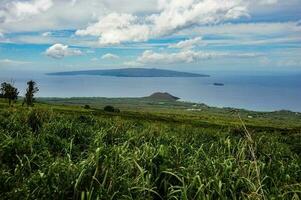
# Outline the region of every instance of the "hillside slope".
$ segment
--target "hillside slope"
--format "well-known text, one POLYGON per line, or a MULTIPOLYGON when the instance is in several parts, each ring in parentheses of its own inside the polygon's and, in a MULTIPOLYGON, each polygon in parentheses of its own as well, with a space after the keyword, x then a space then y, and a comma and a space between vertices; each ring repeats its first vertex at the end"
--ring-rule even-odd
POLYGON ((262 199, 293 199, 299 196, 301 189, 301 154, 300 129, 284 129, 269 127, 257 127, 247 126, 247 133, 242 124, 219 124, 220 119, 213 117, 208 123, 205 119, 187 115, 172 115, 156 113, 144 113, 142 109, 132 112, 111 113, 98 109, 86 109, 76 106, 67 106, 37 103, 34 108, 22 107, 20 103, 16 104, 9 108, 6 102, 0 101, 0 199, 142 199, 194 199, 262 199))

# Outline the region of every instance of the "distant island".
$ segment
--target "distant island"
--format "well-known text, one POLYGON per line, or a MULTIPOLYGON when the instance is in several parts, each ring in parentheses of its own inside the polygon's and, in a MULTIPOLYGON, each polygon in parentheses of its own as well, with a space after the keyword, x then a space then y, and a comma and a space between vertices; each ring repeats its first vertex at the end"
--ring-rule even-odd
POLYGON ((212 85, 217 86, 224 86, 224 84, 222 83, 215 83, 212 85))
POLYGON ((179 98, 174 96, 166 92, 162 93, 164 92, 157 92, 155 93, 154 93, 151 95, 147 97, 145 98, 147 98, 155 100, 171 101, 175 101, 181 99, 179 98))
POLYGON ((166 70, 153 68, 123 68, 121 69, 116 69, 96 70, 75 71, 58 72, 50 73, 46 74, 48 75, 65 76, 85 75, 104 76, 127 77, 209 77, 209 75, 193 73, 186 72, 182 72, 170 70, 166 70))

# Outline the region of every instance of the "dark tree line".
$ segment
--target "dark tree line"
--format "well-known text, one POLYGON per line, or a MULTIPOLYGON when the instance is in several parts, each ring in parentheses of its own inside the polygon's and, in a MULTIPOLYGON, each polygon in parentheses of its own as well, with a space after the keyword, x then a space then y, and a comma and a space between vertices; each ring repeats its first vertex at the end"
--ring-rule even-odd
MULTIPOLYGON (((14 87, 13 83, 2 82, 0 89, 0 98, 3 98, 8 100, 8 102, 9 106, 18 99, 19 92, 17 88, 15 87, 14 87)), ((31 80, 27 82, 27 87, 25 96, 22 105, 26 104, 28 106, 33 106, 35 101, 34 96, 39 90, 37 86, 36 82, 35 82, 31 80)))

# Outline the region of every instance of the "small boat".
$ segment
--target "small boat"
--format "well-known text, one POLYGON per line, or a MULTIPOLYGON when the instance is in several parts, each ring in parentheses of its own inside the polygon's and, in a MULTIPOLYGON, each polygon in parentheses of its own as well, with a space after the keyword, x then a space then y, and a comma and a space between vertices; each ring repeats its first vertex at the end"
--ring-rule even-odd
POLYGON ((217 86, 224 86, 224 84, 222 83, 215 83, 212 85, 217 86))

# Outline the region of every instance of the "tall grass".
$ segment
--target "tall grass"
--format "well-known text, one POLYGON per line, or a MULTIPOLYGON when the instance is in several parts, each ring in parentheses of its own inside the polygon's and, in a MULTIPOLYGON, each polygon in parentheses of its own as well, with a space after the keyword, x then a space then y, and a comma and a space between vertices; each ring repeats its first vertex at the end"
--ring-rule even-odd
POLYGON ((104 118, 90 115, 62 114, 55 113, 50 110, 12 108, 0 112, 0 199, 80 199, 84 200, 101 199, 195 199, 300 199, 301 193, 301 163, 300 152, 296 146, 301 145, 295 138, 300 137, 300 132, 289 134, 277 132, 254 132, 243 125, 239 127, 197 126, 164 122, 153 122, 125 119, 117 117, 104 118))

